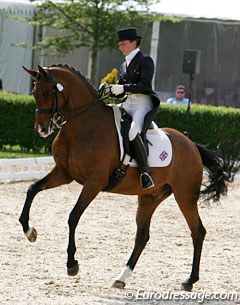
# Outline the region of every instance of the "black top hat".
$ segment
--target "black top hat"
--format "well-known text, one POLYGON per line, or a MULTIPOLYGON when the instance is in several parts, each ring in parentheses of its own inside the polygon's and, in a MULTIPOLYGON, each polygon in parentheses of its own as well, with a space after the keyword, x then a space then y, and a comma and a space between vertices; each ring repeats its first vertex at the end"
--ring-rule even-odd
POLYGON ((141 39, 143 38, 137 34, 137 28, 131 27, 132 28, 121 29, 117 31, 117 42, 125 40, 130 40, 138 38, 141 39))

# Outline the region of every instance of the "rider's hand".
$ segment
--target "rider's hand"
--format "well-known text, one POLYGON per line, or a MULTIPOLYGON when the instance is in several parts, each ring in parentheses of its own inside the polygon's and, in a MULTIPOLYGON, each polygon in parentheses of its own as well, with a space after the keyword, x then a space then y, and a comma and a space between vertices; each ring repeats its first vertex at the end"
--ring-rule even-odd
POLYGON ((123 85, 119 85, 117 84, 115 85, 111 85, 111 92, 116 96, 121 94, 124 93, 124 89, 123 85))

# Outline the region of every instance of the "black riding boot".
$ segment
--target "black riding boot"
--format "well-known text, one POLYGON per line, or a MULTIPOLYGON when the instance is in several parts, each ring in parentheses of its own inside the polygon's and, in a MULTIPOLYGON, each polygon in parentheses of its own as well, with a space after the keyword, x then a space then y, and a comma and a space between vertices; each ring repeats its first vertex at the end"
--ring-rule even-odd
POLYGON ((141 181, 141 186, 144 188, 149 188, 154 187, 154 183, 150 173, 150 171, 148 163, 147 156, 144 144, 140 135, 138 133, 137 135, 132 142, 134 149, 134 155, 138 164, 139 168, 141 172, 140 183, 141 181))

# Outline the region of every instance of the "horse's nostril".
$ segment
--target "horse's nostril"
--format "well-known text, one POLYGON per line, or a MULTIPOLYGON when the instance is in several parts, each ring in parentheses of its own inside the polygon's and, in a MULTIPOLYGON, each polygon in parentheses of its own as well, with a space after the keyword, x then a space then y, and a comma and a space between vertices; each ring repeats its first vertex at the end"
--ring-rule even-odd
POLYGON ((41 128, 41 132, 47 132, 47 128, 43 127, 41 128))

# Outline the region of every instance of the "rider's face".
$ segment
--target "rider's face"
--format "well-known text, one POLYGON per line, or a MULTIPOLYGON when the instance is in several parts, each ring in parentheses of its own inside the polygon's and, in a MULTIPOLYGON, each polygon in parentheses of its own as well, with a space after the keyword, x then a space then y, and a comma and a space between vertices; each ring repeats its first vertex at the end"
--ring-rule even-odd
POLYGON ((121 51, 124 56, 127 56, 130 52, 136 48, 136 40, 132 41, 128 40, 125 40, 118 42, 118 47, 120 51, 121 51))

